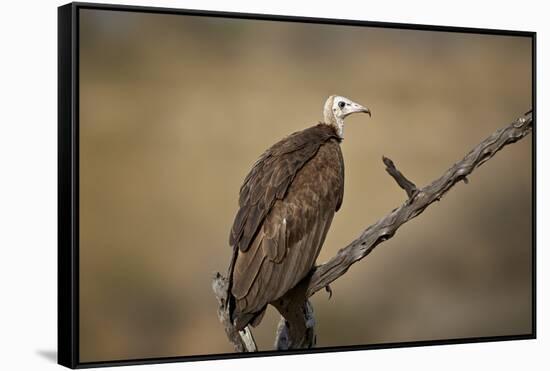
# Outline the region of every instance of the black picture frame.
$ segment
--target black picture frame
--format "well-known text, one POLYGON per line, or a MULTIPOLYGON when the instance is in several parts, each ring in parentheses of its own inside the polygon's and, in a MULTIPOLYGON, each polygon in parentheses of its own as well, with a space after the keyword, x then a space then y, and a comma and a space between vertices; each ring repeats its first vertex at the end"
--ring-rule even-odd
POLYGON ((257 14, 136 6, 99 4, 95 3, 71 3, 58 8, 58 363, 69 368, 81 368, 122 365, 129 365, 251 357, 358 350, 500 341, 530 339, 536 339, 536 119, 537 115, 536 98, 536 32, 394 23, 257 14), (87 9, 216 17, 308 23, 363 26, 412 30, 421 30, 530 37, 532 44, 532 106, 533 110, 532 181, 532 231, 533 235, 532 274, 532 333, 522 335, 451 339, 368 345, 329 347, 304 350, 278 351, 264 351, 253 353, 212 354, 207 355, 136 359, 125 359, 95 362, 80 362, 79 357, 79 143, 79 12, 83 9, 87 9))

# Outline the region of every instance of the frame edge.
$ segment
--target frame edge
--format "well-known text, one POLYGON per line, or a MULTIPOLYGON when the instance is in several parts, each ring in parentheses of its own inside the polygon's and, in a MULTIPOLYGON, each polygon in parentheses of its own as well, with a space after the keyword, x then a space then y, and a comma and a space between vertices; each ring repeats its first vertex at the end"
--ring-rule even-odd
POLYGON ((75 198, 74 187, 75 174, 74 159, 74 145, 75 89, 75 36, 74 32, 76 24, 74 4, 71 3, 58 7, 58 154, 58 279, 57 287, 58 291, 57 344, 58 349, 57 363, 70 368, 76 368, 78 364, 78 315, 77 311, 78 295, 76 284, 78 269, 74 229, 75 223, 74 202, 75 198))

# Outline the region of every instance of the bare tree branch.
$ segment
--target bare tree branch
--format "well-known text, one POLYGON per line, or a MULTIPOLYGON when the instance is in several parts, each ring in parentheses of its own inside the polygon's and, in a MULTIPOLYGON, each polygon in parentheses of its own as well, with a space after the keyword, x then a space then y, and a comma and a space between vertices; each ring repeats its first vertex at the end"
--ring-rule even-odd
MULTIPOLYGON (((446 171, 442 176, 420 190, 398 170, 390 158, 382 157, 387 170, 400 187, 406 191, 408 198, 405 203, 363 231, 359 237, 343 248, 329 261, 312 269, 311 273, 293 289, 272 304, 276 307, 283 317, 278 326, 275 345, 279 350, 314 347, 316 341, 313 308, 308 298, 321 289, 326 287, 330 293, 329 284, 347 272, 350 266, 367 256, 378 244, 394 236, 400 226, 419 215, 432 203, 439 200, 457 183, 461 181, 467 182, 467 176, 493 156, 506 145, 514 143, 529 134, 532 130, 533 125, 532 112, 528 112, 506 127, 498 130, 480 143, 463 158, 446 171)), ((214 279, 213 287, 220 306, 218 312, 220 320, 224 326, 229 339, 234 345, 236 351, 256 351, 256 346, 247 327, 247 334, 236 331, 229 319, 225 305, 227 286, 225 278, 217 273, 214 279)))
POLYGON ((385 161, 388 171, 401 187, 407 191, 409 198, 404 204, 374 224, 368 227, 359 237, 343 248, 329 261, 315 268, 311 277, 307 293, 308 297, 329 284, 345 273, 351 265, 367 256, 378 244, 392 237, 400 226, 422 213, 430 204, 437 201, 457 183, 461 181, 467 182, 467 176, 493 156, 506 145, 514 143, 529 134, 532 130, 532 113, 528 112, 506 127, 498 130, 480 143, 463 158, 446 171, 440 178, 416 192, 411 192, 415 184, 406 179, 393 165, 392 160, 385 161))
POLYGON ((382 160, 386 166, 386 171, 393 177, 400 187, 406 191, 408 198, 412 198, 418 190, 415 184, 406 178, 395 166, 392 160, 384 156, 383 156, 382 160))

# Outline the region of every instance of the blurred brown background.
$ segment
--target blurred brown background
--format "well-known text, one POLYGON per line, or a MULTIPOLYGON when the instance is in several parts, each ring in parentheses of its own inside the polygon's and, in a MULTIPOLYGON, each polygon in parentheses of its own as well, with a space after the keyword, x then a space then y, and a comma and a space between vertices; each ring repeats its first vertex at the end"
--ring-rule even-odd
MULTIPOLYGON (((230 256, 228 233, 236 211, 238 191, 245 174, 262 151, 287 134, 315 124, 320 118, 324 99, 332 93, 346 96, 372 109, 373 117, 359 116, 346 120, 346 138, 342 145, 346 166, 345 201, 334 222, 318 262, 325 261, 369 225, 405 201, 405 194, 384 171, 381 155, 389 155, 403 172, 420 186, 432 181, 485 137, 531 108, 531 44, 528 38, 278 22, 233 20, 186 16, 81 10, 80 43, 80 361, 224 353, 233 351, 216 316, 216 302, 210 287, 213 272, 226 271, 230 256)), ((333 284, 332 300, 322 291, 313 297, 318 325, 318 346, 331 346, 530 333, 531 329, 532 137, 504 149, 470 177, 470 185, 458 184, 441 202, 433 205, 333 284)), ((255 334, 262 350, 271 349, 278 315, 272 308, 255 334)))

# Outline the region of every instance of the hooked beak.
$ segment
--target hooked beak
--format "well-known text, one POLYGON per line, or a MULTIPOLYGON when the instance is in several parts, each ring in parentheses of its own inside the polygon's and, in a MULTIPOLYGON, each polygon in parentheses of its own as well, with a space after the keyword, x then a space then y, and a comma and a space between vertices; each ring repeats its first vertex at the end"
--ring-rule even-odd
POLYGON ((353 104, 352 102, 352 108, 350 113, 361 113, 359 112, 365 113, 369 115, 369 117, 372 117, 371 112, 369 109, 359 104, 354 102, 353 104))

